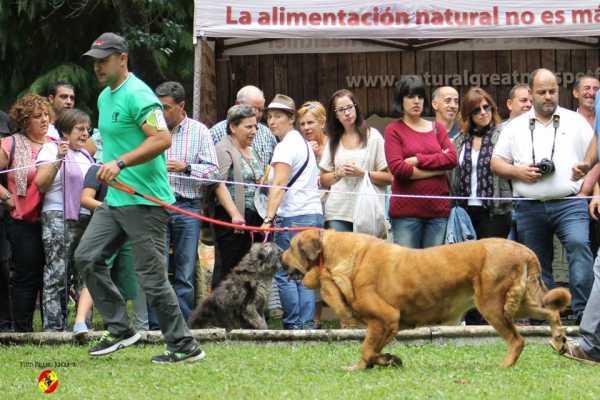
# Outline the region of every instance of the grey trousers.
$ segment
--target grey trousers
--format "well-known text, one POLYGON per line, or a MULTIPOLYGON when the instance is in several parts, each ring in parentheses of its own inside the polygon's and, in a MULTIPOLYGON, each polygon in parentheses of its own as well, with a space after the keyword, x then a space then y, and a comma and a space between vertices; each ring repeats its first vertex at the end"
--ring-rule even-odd
POLYGON ((600 359, 600 256, 597 256, 593 267, 594 277, 594 281, 588 301, 582 319, 579 329, 580 329, 580 335, 579 342, 582 348, 589 354, 598 359, 600 359))
POLYGON ((106 261, 128 237, 132 246, 135 272, 140 286, 145 294, 150 305, 155 312, 163 334, 167 341, 167 351, 188 353, 199 346, 184 322, 175 293, 168 281, 165 255, 166 229, 170 212, 162 207, 140 205, 116 207, 110 207, 104 203, 95 210, 91 221, 75 253, 76 266, 87 285, 96 307, 108 326, 108 330, 112 335, 119 336, 133 332, 134 328, 128 315, 126 303, 112 281, 106 261))

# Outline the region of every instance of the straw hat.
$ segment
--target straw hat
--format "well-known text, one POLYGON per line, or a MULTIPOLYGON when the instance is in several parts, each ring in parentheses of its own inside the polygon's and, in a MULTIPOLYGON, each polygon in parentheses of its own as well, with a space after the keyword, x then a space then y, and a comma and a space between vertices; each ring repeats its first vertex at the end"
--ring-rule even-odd
POLYGON ((292 114, 298 117, 298 113, 295 108, 295 103, 293 99, 287 96, 281 94, 277 94, 268 106, 263 109, 264 112, 268 112, 270 110, 281 110, 292 114))

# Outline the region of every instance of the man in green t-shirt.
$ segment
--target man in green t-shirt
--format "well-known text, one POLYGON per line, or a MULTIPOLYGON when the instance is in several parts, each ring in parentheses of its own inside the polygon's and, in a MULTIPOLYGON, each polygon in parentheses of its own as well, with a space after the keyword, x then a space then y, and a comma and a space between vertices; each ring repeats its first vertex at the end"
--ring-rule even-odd
MULTIPOLYGON (((162 331, 167 341, 167 352, 163 355, 152 357, 152 363, 190 362, 202 359, 205 355, 191 334, 182 316, 177 299, 166 275, 166 229, 170 212, 157 204, 110 187, 104 203, 97 208, 75 254, 76 264, 100 313, 108 326, 99 343, 88 351, 90 355, 97 356, 108 354, 135 343, 142 337, 135 330, 128 315, 126 304, 111 279, 106 261, 128 237, 133 250, 135 271, 140 285, 157 317, 162 331)), ((101 85, 107 86, 98 98, 99 126, 103 140, 103 165, 96 174, 100 181, 112 181, 117 178, 140 192, 172 205, 175 200, 169 185, 164 152, 171 146, 171 137, 164 119, 161 103, 149 87, 129 71, 127 65, 129 49, 125 39, 113 33, 104 33, 91 45, 91 50, 83 55, 94 58, 94 71, 101 85)))

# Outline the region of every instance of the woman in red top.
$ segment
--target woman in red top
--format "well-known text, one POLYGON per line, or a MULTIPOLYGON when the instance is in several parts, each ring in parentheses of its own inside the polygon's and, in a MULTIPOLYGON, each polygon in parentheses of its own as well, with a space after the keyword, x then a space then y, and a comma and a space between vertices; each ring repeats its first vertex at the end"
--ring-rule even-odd
POLYGON ((10 116, 15 134, 2 140, 0 155, 0 170, 15 169, 7 174, 7 186, 0 185, 0 203, 5 211, 4 220, 15 266, 12 289, 12 307, 15 332, 34 332, 32 323, 38 292, 42 291, 42 280, 45 261, 41 223, 38 215, 34 212, 29 212, 38 206, 37 202, 31 202, 34 197, 29 190, 35 181, 36 171, 35 163, 39 151, 45 143, 52 140, 46 136, 53 113, 52 107, 45 98, 36 94, 29 94, 18 100, 10 110, 10 116))
POLYGON ((391 188, 392 196, 390 202, 389 213, 394 242, 403 246, 414 248, 426 248, 442 244, 447 221, 450 211, 450 203, 449 199, 427 198, 427 196, 449 196, 449 189, 445 172, 454 168, 457 164, 457 154, 443 125, 425 120, 420 116, 427 112, 429 102, 426 95, 426 89, 421 78, 414 76, 405 76, 396 87, 394 102, 395 111, 400 114, 401 118, 387 127, 385 133, 385 153, 389 168, 394 177, 391 188), (397 197, 393 195, 410 195, 418 197, 397 197))

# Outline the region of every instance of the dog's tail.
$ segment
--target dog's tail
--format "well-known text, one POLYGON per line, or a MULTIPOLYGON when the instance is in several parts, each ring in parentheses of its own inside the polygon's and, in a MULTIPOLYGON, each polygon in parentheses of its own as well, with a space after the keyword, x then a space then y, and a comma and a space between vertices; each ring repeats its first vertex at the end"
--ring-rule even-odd
POLYGON ((541 266, 537 257, 534 252, 524 246, 523 246, 528 253, 527 261, 527 291, 532 299, 543 307, 553 311, 562 311, 568 307, 571 301, 571 295, 569 291, 563 288, 555 288, 549 291, 542 280, 541 270, 541 266))

